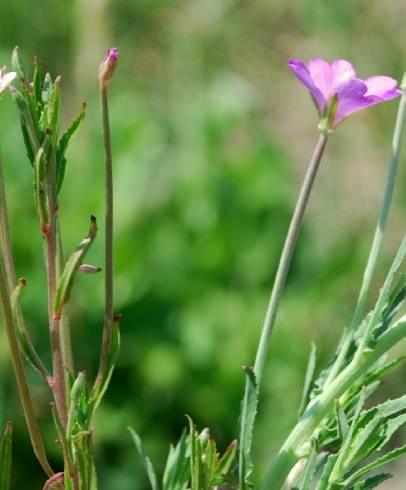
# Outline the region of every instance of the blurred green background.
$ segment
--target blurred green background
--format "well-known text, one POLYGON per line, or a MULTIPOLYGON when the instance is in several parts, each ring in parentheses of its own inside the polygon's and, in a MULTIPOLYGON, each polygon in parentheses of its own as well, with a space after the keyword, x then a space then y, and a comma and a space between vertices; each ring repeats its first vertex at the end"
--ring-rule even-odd
MULTIPOLYGON (((111 386, 94 426, 101 490, 148 489, 144 473, 125 427, 132 425, 139 431, 157 468, 161 471, 170 442, 177 441, 189 413, 201 429, 208 425, 223 449, 236 435, 243 380, 241 366, 252 362, 280 250, 298 188, 317 136, 317 116, 308 95, 287 70, 288 57, 346 58, 353 62, 362 78, 380 73, 400 78, 406 67, 406 3, 402 0, 321 0, 288 2, 281 0, 41 0, 0 2, 0 62, 9 64, 11 49, 18 44, 29 61, 36 54, 51 73, 63 75, 63 115, 67 123, 75 114, 82 99, 88 102, 88 116, 70 152, 60 211, 66 251, 71 251, 86 232, 89 214, 103 215, 103 171, 97 88, 97 67, 108 46, 120 47, 120 67, 110 89, 116 196, 116 311, 123 314, 121 355, 111 386)), ((280 311, 263 386, 255 443, 257 471, 261 474, 294 421, 310 342, 317 341, 322 360, 327 360, 342 329, 351 317, 379 206, 397 103, 391 102, 364 112, 344 123, 331 140, 314 191, 280 311)), ((33 204, 31 170, 24 151, 16 111, 7 94, 0 103, 0 140, 5 162, 13 241, 19 274, 30 282, 23 300, 27 321, 39 351, 49 361, 42 245, 33 204)), ((70 307, 77 367, 94 375, 97 366, 103 311, 103 276, 83 276, 78 283, 70 307)), ((3 330, 0 334, 0 423, 9 418, 15 422, 14 489, 42 489, 43 477, 31 451, 19 405, 3 330)), ((402 158, 394 205, 373 292, 377 292, 388 265, 406 228, 406 158, 402 158)), ((30 372, 37 409, 54 466, 61 466, 49 413, 49 393, 36 375, 30 372)), ((385 382, 376 399, 403 394, 406 370, 401 368, 385 382)), ((102 265, 102 232, 87 260, 102 265)), ((383 489, 401 489, 406 483, 400 467, 394 480, 383 489)))

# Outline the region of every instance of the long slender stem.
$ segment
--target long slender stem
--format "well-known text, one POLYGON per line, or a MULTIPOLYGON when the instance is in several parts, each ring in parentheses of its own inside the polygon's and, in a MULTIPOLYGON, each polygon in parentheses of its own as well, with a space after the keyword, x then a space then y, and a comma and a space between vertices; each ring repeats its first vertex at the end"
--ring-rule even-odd
MULTIPOLYGON (((11 292, 16 288, 17 284, 14 261, 12 252, 8 214, 3 168, 2 156, 0 150, 0 238, 4 261, 5 271, 9 291, 11 292)), ((22 311, 19 304, 17 310, 19 326, 25 338, 26 344, 34 361, 46 383, 50 376, 45 366, 36 351, 32 343, 26 327, 22 311)))
POLYGON ((107 90, 107 86, 101 80, 100 85, 100 101, 102 121, 104 152, 105 184, 105 302, 104 323, 102 343, 99 368, 96 383, 100 383, 104 377, 107 365, 108 355, 110 350, 112 323, 113 325, 113 309, 114 305, 113 284, 113 193, 112 160, 111 137, 110 131, 107 90))
MULTIPOLYGON (((256 379, 256 387, 259 389, 262 377, 269 344, 280 300, 284 287, 300 229, 306 208, 320 163, 324 152, 327 141, 327 133, 322 133, 320 136, 311 159, 298 197, 280 259, 268 307, 258 347, 255 361, 254 372, 256 379)), ((251 390, 248 377, 247 379, 244 392, 240 426, 240 441, 248 441, 247 444, 241 443, 239 456, 240 483, 244 488, 246 454, 251 452, 252 438, 252 434, 247 433, 246 421, 248 420, 249 400, 251 390)), ((247 430, 252 431, 252 427, 247 430)))
POLYGON ((53 476, 53 471, 47 459, 43 442, 37 420, 36 419, 32 400, 24 370, 23 361, 16 336, 10 301, 10 292, 8 287, 3 257, 0 258, 0 299, 6 332, 11 354, 12 363, 17 383, 20 398, 30 437, 34 452, 37 458, 48 477, 53 476))
POLYGON ((62 351, 60 329, 60 317, 55 314, 54 307, 55 296, 57 287, 57 228, 56 224, 57 212, 57 202, 55 192, 55 160, 52 153, 49 158, 46 188, 49 222, 46 230, 44 234, 46 250, 47 282, 48 284, 48 307, 51 347, 52 353, 53 375, 51 386, 54 396, 57 411, 63 426, 66 428, 67 418, 66 386, 62 351))
POLYGON ((326 380, 326 385, 332 381, 336 376, 341 368, 347 353, 353 337, 353 333, 360 323, 365 312, 365 307, 373 276, 383 241, 385 227, 392 202, 396 177, 398 168, 401 145, 406 114, 406 95, 403 91, 399 106, 392 141, 392 151, 390 156, 384 193, 383 198, 375 231, 369 255, 364 273, 361 287, 354 313, 349 328, 344 331, 344 340, 341 346, 336 360, 326 380))
POLYGON ((304 214, 319 166, 327 141, 327 135, 321 134, 308 167, 291 221, 279 263, 262 331, 256 355, 254 370, 258 386, 261 381, 270 340, 277 313, 280 300, 285 284, 304 214))

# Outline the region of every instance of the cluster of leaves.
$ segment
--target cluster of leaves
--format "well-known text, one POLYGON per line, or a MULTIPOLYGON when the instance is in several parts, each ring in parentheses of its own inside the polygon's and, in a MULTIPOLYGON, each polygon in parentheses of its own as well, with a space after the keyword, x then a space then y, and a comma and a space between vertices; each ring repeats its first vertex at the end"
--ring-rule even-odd
POLYGON ((302 417, 313 403, 317 403, 336 381, 341 372, 350 366, 355 366, 356 375, 345 391, 339 394, 335 400, 335 406, 323 420, 314 433, 311 440, 306 442, 302 449, 309 459, 305 470, 296 486, 297 490, 308 490, 312 488, 314 478, 318 481, 317 490, 332 490, 342 488, 362 490, 374 488, 392 475, 387 473, 379 474, 362 479, 366 474, 402 456, 406 451, 406 446, 400 447, 370 461, 375 453, 382 450, 396 431, 406 423, 406 396, 391 400, 362 412, 365 401, 379 386, 384 375, 399 365, 403 357, 386 362, 386 351, 396 342, 405 337, 406 316, 397 317, 406 297, 406 287, 405 274, 401 275, 396 285, 392 289, 392 282, 406 254, 406 242, 404 240, 390 270, 375 307, 356 330, 345 332, 335 356, 329 366, 316 378, 316 348, 312 348, 309 360, 299 417, 302 417))
POLYGON ((233 441, 222 456, 218 452, 215 440, 211 436, 208 428, 204 429, 199 435, 192 421, 189 417, 189 433, 183 432, 176 446, 171 445, 162 481, 162 486, 159 485, 154 468, 144 449, 141 439, 133 429, 129 428, 135 444, 144 464, 152 490, 188 490, 210 490, 222 488, 231 483, 230 471, 232 470, 237 448, 237 440, 233 441))

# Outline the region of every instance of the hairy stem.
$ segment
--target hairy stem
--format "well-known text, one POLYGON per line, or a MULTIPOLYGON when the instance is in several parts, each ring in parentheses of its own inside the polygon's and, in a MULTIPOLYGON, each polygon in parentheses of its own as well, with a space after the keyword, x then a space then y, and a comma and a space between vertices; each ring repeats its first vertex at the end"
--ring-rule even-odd
POLYGON ((104 378, 107 366, 108 357, 110 350, 112 325, 113 323, 113 300, 114 302, 113 289, 113 193, 112 160, 111 137, 110 131, 107 90, 107 86, 102 82, 100 82, 100 101, 102 121, 104 152, 105 184, 105 300, 104 323, 99 369, 96 381, 98 385, 104 378))

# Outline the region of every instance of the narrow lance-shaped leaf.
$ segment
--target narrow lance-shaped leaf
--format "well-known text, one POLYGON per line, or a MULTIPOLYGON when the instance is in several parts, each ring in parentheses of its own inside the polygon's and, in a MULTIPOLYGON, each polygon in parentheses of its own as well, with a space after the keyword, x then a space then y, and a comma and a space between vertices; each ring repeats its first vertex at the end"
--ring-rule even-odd
POLYGON ((343 409, 340 404, 338 400, 336 400, 335 410, 336 412, 336 418, 338 430, 338 434, 341 441, 343 442, 347 439, 349 431, 349 426, 347 418, 343 409))
POLYGON ((304 413, 305 409, 308 404, 314 380, 315 370, 316 369, 317 353, 316 344, 312 343, 308 362, 307 366, 302 395, 298 416, 300 416, 304 413))
POLYGON ((234 440, 228 447, 224 454, 220 459, 216 468, 216 473, 219 475, 224 476, 228 474, 230 470, 235 459, 238 442, 237 440, 234 440))
POLYGON ((152 490, 159 490, 159 486, 158 486, 156 474, 154 468, 150 459, 147 455, 141 439, 134 429, 130 427, 127 427, 131 435, 135 445, 144 465, 152 490))
POLYGON ((41 225, 42 232, 45 232, 47 228, 49 218, 48 213, 48 209, 45 190, 45 184, 47 169, 47 160, 50 142, 47 136, 43 144, 36 155, 34 163, 34 183, 35 201, 41 225))
POLYGON ((36 101, 39 107, 41 108, 43 107, 42 94, 42 67, 41 62, 37 59, 35 59, 34 62, 33 86, 33 94, 36 101))
POLYGON ((49 374, 39 357, 21 321, 21 311, 19 311, 19 304, 21 292, 26 287, 26 279, 20 278, 17 286, 11 295, 11 304, 13 316, 16 327, 17 336, 21 350, 29 364, 46 379, 49 377, 49 374))
POLYGON ((354 490, 371 490, 377 487, 382 483, 392 477, 392 475, 388 473, 384 473, 382 474, 374 475, 366 480, 359 482, 354 486, 354 490))
POLYGON ((11 469, 12 463, 12 426, 11 422, 7 422, 3 435, 0 442, 0 490, 9 490, 10 488, 11 469))
POLYGON ((79 114, 73 121, 69 127, 62 136, 58 144, 56 154, 56 175, 57 173, 56 181, 57 179, 56 185, 57 193, 59 193, 64 179, 66 166, 66 161, 65 154, 72 137, 76 132, 80 126, 85 116, 86 112, 86 104, 82 103, 79 114))
POLYGON ((355 410, 351 425, 347 434, 347 436, 342 445, 332 468, 331 473, 329 476, 329 482, 334 483, 340 480, 342 475, 343 470, 348 453, 350 450, 350 445, 357 426, 358 420, 359 420, 362 408, 365 402, 365 387, 361 391, 355 410))
POLYGON ((309 457, 303 477, 302 481, 299 487, 299 490, 311 490, 312 486, 311 485, 315 474, 317 462, 317 453, 314 441, 313 443, 312 441, 313 447, 309 457))
POLYGON ((190 456, 191 482, 191 490, 206 490, 201 487, 201 456, 200 445, 198 440, 198 436, 192 419, 188 416, 189 424, 189 443, 191 455, 190 456))
POLYGON ((395 460, 401 457, 406 454, 406 444, 404 446, 397 448, 381 457, 376 459, 369 464, 361 468, 350 476, 344 483, 345 485, 349 485, 353 482, 361 477, 367 473, 374 470, 395 460))
POLYGON ((175 447, 171 446, 169 452, 163 476, 163 490, 185 490, 189 487, 190 473, 190 453, 188 443, 188 436, 186 430, 184 430, 176 446, 175 447))
POLYGON ((252 442, 254 426, 257 411, 258 401, 258 391, 257 384, 254 372, 252 368, 247 365, 244 369, 247 381, 246 384, 244 397, 242 410, 243 418, 241 421, 240 446, 239 471, 240 489, 245 490, 253 488, 250 478, 252 473, 253 467, 251 452, 252 448, 252 442))
POLYGON ((54 310, 56 315, 61 315, 65 304, 69 301, 70 293, 72 289, 76 275, 85 256, 96 237, 97 231, 97 224, 96 219, 93 215, 91 218, 90 228, 87 236, 82 241, 76 249, 71 255, 66 264, 60 279, 58 285, 55 297, 54 310))
POLYGON ((121 315, 117 314, 113 319, 111 334, 110 350, 109 352, 105 374, 103 379, 98 382, 96 382, 91 394, 90 399, 92 407, 92 414, 94 414, 98 407, 109 385, 120 349, 120 329, 121 315))
POLYGON ((20 48, 17 46, 13 49, 11 61, 12 68, 17 74, 20 80, 26 82, 28 81, 28 73, 23 59, 20 53, 20 48))

